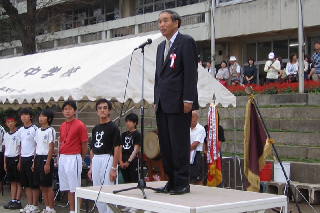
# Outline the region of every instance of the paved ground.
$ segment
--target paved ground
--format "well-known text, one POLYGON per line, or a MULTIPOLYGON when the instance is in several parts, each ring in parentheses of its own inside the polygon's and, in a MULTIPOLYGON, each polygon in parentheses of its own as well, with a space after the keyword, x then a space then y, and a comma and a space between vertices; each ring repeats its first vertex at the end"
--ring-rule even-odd
MULTIPOLYGON (((3 205, 9 202, 10 198, 10 192, 7 186, 4 189, 4 193, 3 197, 0 193, 0 213, 19 213, 19 210, 7 210, 3 208, 3 205)), ((306 202, 298 203, 302 213, 307 213, 318 212, 320 213, 320 205, 314 205, 315 211, 309 206, 308 206, 306 202)), ((57 213, 69 213, 69 207, 64 208, 55 206, 55 209, 57 213)), ((293 203, 289 203, 289 211, 292 211, 292 213, 298 213, 298 211, 295 204, 293 203)), ((66 198, 68 196, 62 195, 62 198, 60 202, 56 201, 55 204, 65 205, 67 203, 66 198)), ((26 197, 24 192, 21 200, 23 206, 26 205, 26 197)), ((89 202, 89 210, 93 209, 92 208, 93 202, 89 202)), ((42 211, 43 207, 44 209, 44 204, 40 203, 39 205, 42 211)), ((275 211, 269 210, 266 211, 266 213, 272 213, 275 211)), ((82 209, 86 209, 85 205, 82 205, 82 209)), ((96 209, 92 212, 96 213, 98 212, 96 209)), ((139 211, 139 213, 143 213, 143 211, 139 211)))

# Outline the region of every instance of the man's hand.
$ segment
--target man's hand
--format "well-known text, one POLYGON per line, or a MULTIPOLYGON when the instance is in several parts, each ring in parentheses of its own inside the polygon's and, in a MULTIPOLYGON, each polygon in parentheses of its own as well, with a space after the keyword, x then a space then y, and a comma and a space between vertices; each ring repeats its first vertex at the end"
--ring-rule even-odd
POLYGON ((92 169, 91 166, 87 174, 88 178, 92 181, 92 169))
POLYGON ((184 113, 189 113, 192 109, 192 107, 193 103, 190 103, 184 102, 184 113))
POLYGON ((154 111, 156 111, 156 104, 153 104, 154 111))
POLYGON ((110 181, 114 182, 116 180, 117 176, 117 174, 115 170, 111 169, 110 173, 109 177, 110 175, 110 181))
POLYGON ((34 161, 31 167, 32 172, 34 172, 34 161))
POLYGON ((4 163, 4 168, 5 172, 7 172, 6 163, 4 163))
POLYGON ((45 174, 48 174, 50 171, 50 164, 45 164, 44 166, 44 170, 45 174))
POLYGON ((17 170, 20 171, 20 160, 17 166, 17 170))

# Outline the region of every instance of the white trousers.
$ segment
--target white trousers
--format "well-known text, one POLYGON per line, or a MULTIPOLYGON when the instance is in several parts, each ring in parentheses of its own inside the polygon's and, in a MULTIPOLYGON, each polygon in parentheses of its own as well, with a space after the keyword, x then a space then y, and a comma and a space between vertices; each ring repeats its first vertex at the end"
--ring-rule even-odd
MULTIPOLYGON (((110 181, 110 172, 112 167, 113 161, 113 156, 112 156, 108 154, 103 154, 105 155, 94 155, 92 159, 92 174, 93 186, 109 185, 113 185, 117 184, 118 180, 117 181, 118 177, 115 182, 110 181)), ((100 202, 96 203, 99 213, 112 213, 112 210, 108 207, 106 203, 100 202)))
POLYGON ((73 193, 75 193, 75 191, 76 187, 80 187, 81 186, 81 182, 82 162, 82 158, 80 154, 70 155, 65 155, 61 154, 59 158, 58 170, 59 178, 59 182, 60 190, 63 191, 69 191, 73 193))

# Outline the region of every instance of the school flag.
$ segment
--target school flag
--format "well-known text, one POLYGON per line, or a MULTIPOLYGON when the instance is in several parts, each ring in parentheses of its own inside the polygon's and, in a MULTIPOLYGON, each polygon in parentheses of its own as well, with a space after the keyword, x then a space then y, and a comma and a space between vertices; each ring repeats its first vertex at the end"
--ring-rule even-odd
POLYGON ((211 104, 208 111, 208 139, 207 143, 208 149, 207 155, 208 169, 207 186, 215 187, 215 186, 219 185, 222 181, 221 163, 220 154, 220 148, 218 138, 218 116, 217 109, 216 105, 211 104))
POLYGON ((244 172, 248 180, 248 185, 247 190, 250 191, 259 192, 260 188, 260 172, 265 165, 265 158, 271 154, 271 143, 273 143, 273 140, 268 138, 266 132, 258 115, 256 107, 253 100, 254 96, 251 95, 248 101, 246 106, 246 110, 244 130, 244 172))

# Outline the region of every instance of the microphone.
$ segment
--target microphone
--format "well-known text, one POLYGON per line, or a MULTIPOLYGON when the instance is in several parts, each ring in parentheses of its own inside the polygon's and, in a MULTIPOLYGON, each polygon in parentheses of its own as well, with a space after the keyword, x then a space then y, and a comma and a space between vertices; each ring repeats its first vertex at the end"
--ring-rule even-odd
POLYGON ((142 43, 140 46, 135 48, 134 50, 136 50, 140 48, 143 48, 147 45, 152 43, 152 39, 148 38, 146 42, 142 43))

